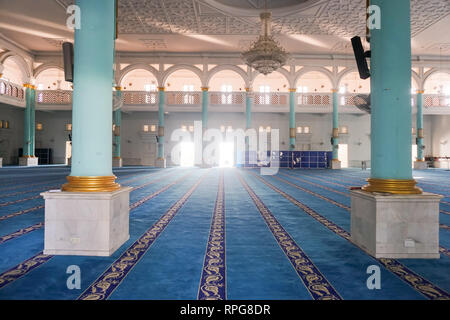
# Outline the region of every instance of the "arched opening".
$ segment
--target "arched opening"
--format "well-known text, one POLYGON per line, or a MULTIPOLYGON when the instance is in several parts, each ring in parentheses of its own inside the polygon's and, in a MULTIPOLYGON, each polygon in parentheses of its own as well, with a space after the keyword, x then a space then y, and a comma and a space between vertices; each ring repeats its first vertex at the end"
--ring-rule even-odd
POLYGON ((123 98, 124 104, 156 104, 157 100, 157 91, 158 83, 155 75, 151 72, 145 69, 134 69, 125 74, 122 78, 120 85, 123 91, 123 98))
POLYGON ((339 84, 339 88, 338 88, 340 93, 361 94, 369 94, 371 89, 370 78, 365 80, 361 79, 359 74, 356 70, 348 73, 341 79, 339 84))
POLYGON ((19 85, 22 85, 24 76, 21 69, 19 65, 15 60, 14 62, 14 57, 7 57, 3 63, 4 68, 3 70, 1 79, 5 80, 12 83, 19 85))
POLYGON ((236 92, 245 92, 245 82, 243 78, 236 71, 230 70, 222 70, 212 75, 212 76, 209 82, 210 100, 210 104, 242 104, 244 100, 242 94, 236 94, 236 92))
POLYGON ((429 107, 433 107, 450 106, 450 73, 444 72, 436 72, 429 76, 424 84, 424 88, 426 95, 424 101, 424 106, 429 107))
POLYGON ((331 100, 329 94, 331 91, 333 86, 331 81, 327 75, 322 72, 318 71, 310 71, 303 74, 297 79, 296 86, 297 92, 299 93, 298 98, 298 104, 307 105, 331 105, 331 100))
POLYGON ((48 68, 39 73, 36 78, 36 84, 37 90, 72 90, 72 83, 65 81, 64 74, 64 70, 57 68, 48 68))
POLYGON ((254 98, 254 102, 257 106, 258 104, 269 105, 276 105, 280 104, 283 105, 287 104, 287 95, 280 95, 277 93, 285 93, 289 91, 289 82, 283 74, 279 72, 274 72, 268 75, 258 74, 253 81, 252 86, 255 93, 254 98))
POLYGON ((201 95, 200 93, 202 85, 201 81, 197 74, 191 70, 185 69, 178 69, 170 74, 167 78, 165 82, 165 86, 167 91, 167 103, 171 105, 185 105, 200 104, 201 99, 201 95))

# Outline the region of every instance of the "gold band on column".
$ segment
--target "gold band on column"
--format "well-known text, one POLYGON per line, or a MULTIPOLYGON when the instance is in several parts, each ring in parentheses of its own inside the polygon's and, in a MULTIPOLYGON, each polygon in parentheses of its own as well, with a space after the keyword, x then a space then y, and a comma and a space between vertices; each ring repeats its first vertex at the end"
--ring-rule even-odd
POLYGON ((417 182, 414 180, 389 179, 380 179, 370 178, 366 180, 370 183, 361 189, 367 192, 373 192, 386 193, 407 195, 408 194, 423 194, 423 190, 416 186, 417 182))
POLYGON ((37 87, 33 85, 28 83, 26 83, 22 85, 24 86, 22 87, 33 89, 35 90, 36 88, 37 87))
POLYGON ((296 128, 290 128, 290 138, 296 138, 296 128))
POLYGON ((62 191, 71 192, 109 192, 114 191, 120 189, 120 185, 115 182, 116 176, 67 176, 67 183, 62 186, 62 191))

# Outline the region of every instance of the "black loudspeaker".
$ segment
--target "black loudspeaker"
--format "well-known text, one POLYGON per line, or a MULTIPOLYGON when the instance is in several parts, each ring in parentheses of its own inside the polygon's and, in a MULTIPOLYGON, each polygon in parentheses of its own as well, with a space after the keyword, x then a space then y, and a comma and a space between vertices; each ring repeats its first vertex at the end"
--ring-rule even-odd
POLYGON ((364 50, 360 36, 356 36, 351 39, 351 40, 354 53, 358 68, 361 80, 362 79, 366 79, 370 77, 370 71, 367 62, 366 58, 371 56, 370 55, 370 51, 366 52, 364 52, 364 50))
POLYGON ((65 77, 65 81, 69 82, 73 82, 73 75, 74 61, 73 63, 74 57, 73 44, 69 42, 64 42, 62 45, 63 52, 64 68, 65 77))

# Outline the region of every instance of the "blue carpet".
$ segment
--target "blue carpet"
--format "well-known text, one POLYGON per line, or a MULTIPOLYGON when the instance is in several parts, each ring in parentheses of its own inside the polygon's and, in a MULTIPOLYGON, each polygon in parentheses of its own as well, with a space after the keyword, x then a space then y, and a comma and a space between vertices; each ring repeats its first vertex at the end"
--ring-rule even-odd
MULTIPOLYGON (((333 171, 325 170, 282 170, 275 176, 259 176, 257 170, 173 168, 163 170, 145 167, 126 167, 113 170, 120 184, 135 187, 130 196, 130 239, 110 257, 53 256, 34 269, 2 287, 2 279, 7 271, 43 251, 44 226, 27 233, 14 233, 44 221, 43 201, 38 193, 62 185, 71 169, 65 166, 47 166, 36 168, 7 167, 0 169, 0 299, 76 299, 103 275, 148 231, 155 227, 161 217, 167 215, 171 206, 178 203, 180 207, 170 221, 115 286, 105 297, 109 299, 197 299, 212 228, 211 224, 221 180, 223 187, 225 253, 223 257, 224 299, 316 299, 302 280, 264 219, 261 211, 248 192, 253 192, 279 225, 292 239, 321 277, 335 289, 337 296, 346 299, 429 299, 378 260, 369 256, 268 185, 272 185, 328 221, 344 232, 350 232, 350 214, 346 208, 350 207, 349 186, 361 186, 369 176, 369 171, 350 169, 333 171), (66 285, 68 275, 65 270, 71 265, 78 265, 81 270, 81 290, 69 290, 66 285), (380 266, 381 273, 381 290, 369 290, 366 285, 368 275, 365 270, 372 265, 380 266), (185 202, 179 203, 188 192, 189 196, 185 202)), ((450 258, 442 254, 439 260, 397 260, 413 273, 445 292, 450 292, 450 258)), ((450 226, 450 172, 442 170, 414 171, 420 187, 429 192, 439 193, 445 196, 440 205, 440 223, 450 226)), ((440 229, 440 246, 450 249, 450 230, 440 229)))

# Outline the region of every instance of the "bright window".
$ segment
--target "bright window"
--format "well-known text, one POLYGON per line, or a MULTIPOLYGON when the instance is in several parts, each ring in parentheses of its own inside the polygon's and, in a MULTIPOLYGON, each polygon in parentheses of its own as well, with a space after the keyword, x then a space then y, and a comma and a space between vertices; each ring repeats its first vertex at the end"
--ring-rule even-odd
POLYGON ((262 98, 261 103, 264 104, 270 104, 270 86, 264 85, 262 87, 261 85, 259 89, 260 93, 264 93, 264 95, 262 95, 262 98))
POLYGON ((344 134, 348 134, 348 127, 346 126, 341 126, 340 129, 340 133, 344 134))
POLYGON ((190 85, 190 84, 188 85, 183 85, 183 91, 186 92, 183 97, 184 104, 194 104, 194 96, 191 94, 188 93, 194 91, 194 85, 190 85))
POLYGON ((143 132, 148 132, 149 130, 149 125, 143 125, 143 132))
POLYGON ((303 128, 301 127, 297 127, 297 133, 301 133, 299 134, 303 133, 303 128))
POLYGON ((232 93, 231 95, 232 89, 232 85, 225 84, 221 86, 221 93, 222 91, 221 99, 221 103, 224 104, 232 104, 232 93))

